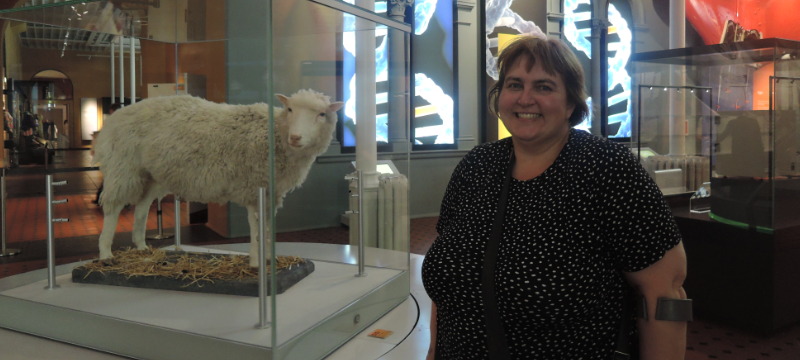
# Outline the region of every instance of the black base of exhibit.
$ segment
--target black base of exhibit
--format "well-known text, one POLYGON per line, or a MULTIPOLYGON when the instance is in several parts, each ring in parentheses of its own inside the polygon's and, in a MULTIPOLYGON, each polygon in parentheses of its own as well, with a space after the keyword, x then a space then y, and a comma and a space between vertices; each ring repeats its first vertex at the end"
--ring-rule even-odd
POLYGON ((694 312, 697 317, 770 336, 781 329, 800 321, 800 307, 796 306, 800 301, 800 248, 796 240, 800 235, 800 225, 778 222, 772 234, 757 228, 746 229, 714 220, 707 214, 693 214, 688 211, 688 202, 684 204, 671 198, 670 205, 681 233, 688 262, 688 274, 684 286, 688 297, 693 299, 694 312))
MULTIPOLYGON (((85 267, 76 267, 72 272, 72 281, 76 283, 118 286, 164 290, 169 290, 205 293, 259 297, 258 279, 246 280, 227 280, 197 281, 190 278, 178 278, 174 276, 146 275, 138 275, 130 276, 124 273, 109 271, 102 272, 89 270, 85 267)), ((277 294, 281 294, 314 271, 315 267, 312 261, 305 259, 305 261, 290 268, 277 271, 277 294)), ((186 253, 178 252, 172 258, 172 260, 185 254, 190 255, 198 261, 206 261, 213 256, 206 254, 186 253)), ((271 295, 270 276, 267 280, 267 295, 271 295)))

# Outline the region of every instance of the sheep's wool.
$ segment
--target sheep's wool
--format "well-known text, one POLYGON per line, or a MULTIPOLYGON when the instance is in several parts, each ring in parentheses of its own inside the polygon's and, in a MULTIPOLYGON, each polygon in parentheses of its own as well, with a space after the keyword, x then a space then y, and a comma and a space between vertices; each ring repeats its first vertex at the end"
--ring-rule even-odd
MULTIPOLYGON (((258 187, 268 187, 269 171, 269 105, 261 103, 250 105, 236 105, 220 104, 189 96, 175 96, 149 99, 116 111, 105 124, 97 139, 94 162, 99 164, 104 176, 104 189, 100 200, 103 205, 121 206, 127 204, 137 204, 154 185, 189 201, 223 203, 230 201, 246 206, 257 206, 258 187)), ((314 137, 308 145, 301 149, 289 147, 287 130, 290 126, 285 109, 274 107, 275 130, 278 135, 275 139, 275 197, 277 206, 281 206, 285 195, 304 181, 315 158, 327 149, 337 120, 335 112, 327 111, 326 120, 315 122, 314 137)), ((292 107, 303 107, 324 113, 330 104, 328 97, 312 90, 301 90, 289 99, 292 107)))

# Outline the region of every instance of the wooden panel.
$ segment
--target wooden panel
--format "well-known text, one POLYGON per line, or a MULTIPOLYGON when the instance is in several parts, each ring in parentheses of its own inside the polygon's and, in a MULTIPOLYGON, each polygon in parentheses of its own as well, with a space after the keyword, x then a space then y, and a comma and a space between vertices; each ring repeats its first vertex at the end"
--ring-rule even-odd
POLYGON ((228 228, 227 213, 227 204, 208 203, 208 221, 205 225, 209 228, 220 235, 225 237, 229 237, 230 233, 228 228))

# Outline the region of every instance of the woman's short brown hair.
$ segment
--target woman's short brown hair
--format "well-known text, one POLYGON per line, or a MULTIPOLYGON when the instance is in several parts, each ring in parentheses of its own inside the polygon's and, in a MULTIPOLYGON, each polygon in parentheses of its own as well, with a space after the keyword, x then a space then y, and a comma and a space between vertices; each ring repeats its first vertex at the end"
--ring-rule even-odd
POLYGON ((546 40, 529 36, 521 36, 516 39, 503 50, 499 56, 497 64, 499 72, 498 80, 490 89, 488 95, 491 113, 499 117, 499 96, 504 86, 506 70, 522 58, 527 58, 527 72, 533 67, 536 61, 541 61, 543 69, 549 74, 554 75, 559 74, 562 78, 567 94, 567 102, 576 106, 569 119, 569 126, 579 125, 589 113, 589 109, 585 100, 587 96, 584 83, 585 79, 583 70, 575 55, 563 42, 553 39, 546 40))

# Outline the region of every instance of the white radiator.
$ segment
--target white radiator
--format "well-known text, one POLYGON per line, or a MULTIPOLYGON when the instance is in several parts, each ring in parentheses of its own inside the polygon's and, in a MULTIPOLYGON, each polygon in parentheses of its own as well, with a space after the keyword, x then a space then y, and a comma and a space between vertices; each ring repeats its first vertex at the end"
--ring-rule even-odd
POLYGON ((664 170, 679 169, 681 170, 682 185, 686 192, 693 192, 699 189, 703 183, 710 181, 710 163, 708 158, 700 156, 674 156, 656 155, 648 157, 642 161, 642 165, 654 179, 659 178, 656 172, 664 170))
POLYGON ((408 251, 409 247, 409 228, 408 205, 408 180, 406 176, 399 174, 397 175, 382 175, 379 177, 378 198, 378 225, 377 229, 378 233, 377 246, 379 248, 408 251))

